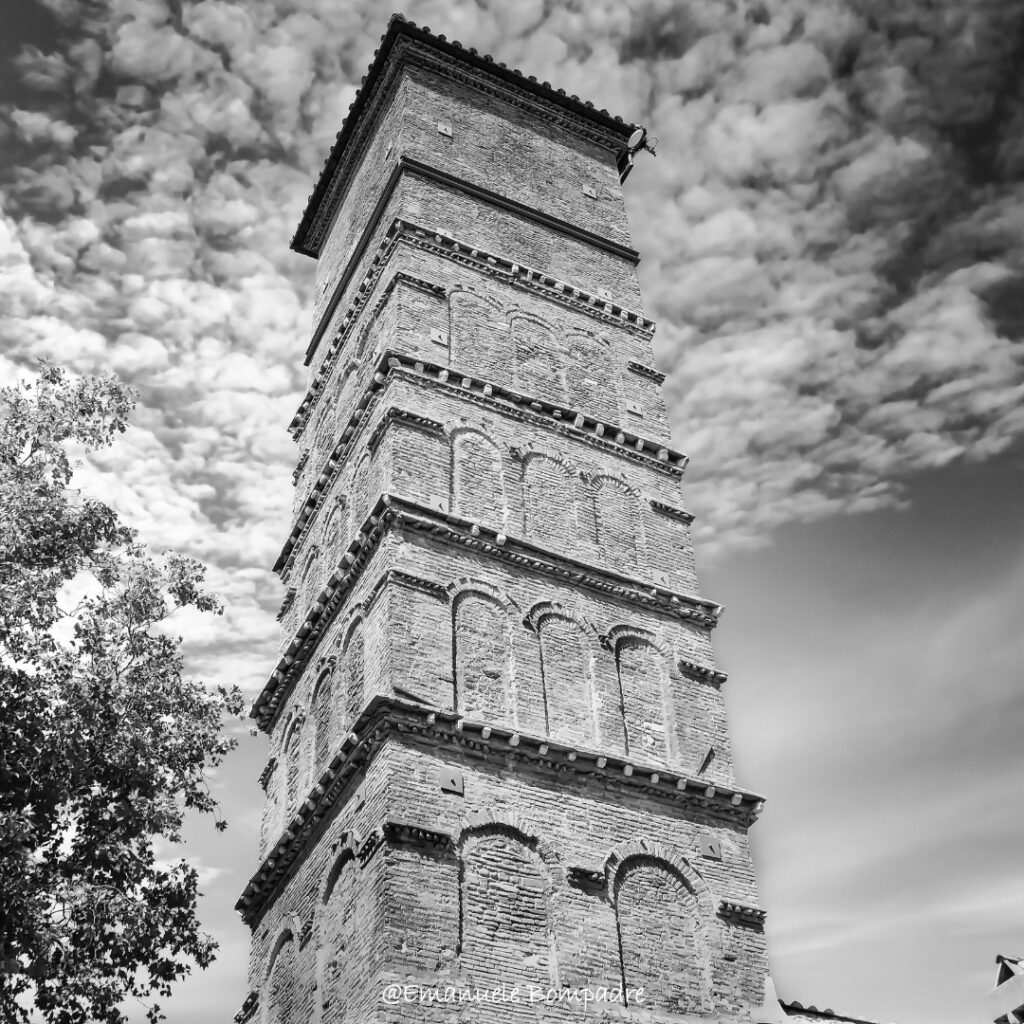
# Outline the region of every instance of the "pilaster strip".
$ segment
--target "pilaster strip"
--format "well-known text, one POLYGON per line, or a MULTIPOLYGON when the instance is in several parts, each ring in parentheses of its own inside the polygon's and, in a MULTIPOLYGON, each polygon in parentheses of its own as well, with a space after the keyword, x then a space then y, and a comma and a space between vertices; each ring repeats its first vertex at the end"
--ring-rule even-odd
MULTIPOLYGON (((692 779, 673 770, 475 720, 467 720, 450 711, 422 706, 381 694, 370 701, 326 769, 248 883, 235 907, 249 925, 256 922, 295 864, 311 849, 326 822, 378 751, 391 736, 417 738, 431 746, 463 747, 491 760, 513 760, 540 769, 601 779, 606 785, 621 786, 672 803, 701 810, 749 829, 763 808, 764 797, 750 791, 732 787, 709 787, 705 781, 692 779)), ((367 859, 380 844, 371 836, 356 851, 368 850, 367 859)), ((427 825, 404 825, 428 834, 434 831, 427 825)), ((744 908, 735 914, 758 914, 757 908, 744 908)), ((586 869, 579 869, 581 882, 593 873, 586 869)), ((745 907, 732 901, 723 901, 720 906, 745 907)), ((376 835, 387 836, 388 823, 376 835)))

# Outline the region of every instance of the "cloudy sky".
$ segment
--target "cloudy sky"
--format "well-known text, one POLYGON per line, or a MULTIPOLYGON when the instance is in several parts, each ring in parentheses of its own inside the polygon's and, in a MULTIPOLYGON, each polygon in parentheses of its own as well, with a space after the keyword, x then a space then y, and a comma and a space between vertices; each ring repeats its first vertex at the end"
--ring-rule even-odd
MULTIPOLYGON (((782 997, 906 1024, 979 1022, 996 952, 1024 951, 1024 773, 1022 769, 1024 629, 1024 2, 1020 0, 624 0, 412 2, 404 11, 415 20, 647 126, 659 142, 657 158, 642 156, 626 191, 678 445, 693 458, 688 478, 705 591, 728 608, 716 638, 728 689, 740 781, 769 795, 755 845, 776 982, 782 997)), ((13 379, 45 355, 81 372, 117 371, 141 391, 132 431, 82 472, 81 484, 106 496, 147 541, 201 557, 228 606, 225 618, 188 624, 193 668, 206 679, 259 688, 273 664, 280 586, 269 570, 286 533, 294 450, 285 430, 300 396, 314 266, 286 245, 387 18, 365 0, 4 0, 0 44, 0 378, 13 379)), ((167 1008, 173 1024, 229 1019, 244 997, 247 934, 230 909, 254 865, 264 743, 243 735, 241 750, 217 777, 230 832, 197 823, 188 848, 207 880, 204 920, 223 945, 219 964, 181 987, 167 1008)))

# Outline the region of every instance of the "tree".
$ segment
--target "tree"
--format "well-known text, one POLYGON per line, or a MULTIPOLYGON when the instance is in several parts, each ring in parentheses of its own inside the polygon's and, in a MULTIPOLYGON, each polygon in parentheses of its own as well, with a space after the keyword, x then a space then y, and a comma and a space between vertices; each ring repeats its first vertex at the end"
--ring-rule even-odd
MULTIPOLYGON (((70 486, 74 467, 68 448, 90 451, 109 445, 125 428, 135 395, 114 377, 73 380, 59 368, 43 364, 35 381, 0 390, 0 1020, 28 1021, 31 1009, 49 1024, 113 1024, 127 1020, 118 1007, 126 999, 166 996, 173 981, 212 961, 216 944, 200 931, 196 916, 197 872, 185 862, 159 864, 154 851, 157 839, 179 841, 185 811, 216 812, 206 775, 236 744, 224 731, 224 718, 242 713, 239 690, 212 689, 182 676, 181 638, 167 632, 167 619, 179 608, 219 613, 219 602, 203 590, 204 572, 198 562, 172 555, 153 558, 107 504, 84 497, 70 486), (82 596, 69 608, 71 591, 82 596)), ((148 1020, 162 1020, 158 1005, 149 1004, 148 1020)))

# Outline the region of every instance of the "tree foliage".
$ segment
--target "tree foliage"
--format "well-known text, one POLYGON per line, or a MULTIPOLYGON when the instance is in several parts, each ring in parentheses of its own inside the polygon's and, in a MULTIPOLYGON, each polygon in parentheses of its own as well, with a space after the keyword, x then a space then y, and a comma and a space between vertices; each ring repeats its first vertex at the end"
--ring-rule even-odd
MULTIPOLYGON (((168 632, 167 618, 182 607, 219 613, 218 602, 203 590, 204 571, 198 563, 179 556, 151 557, 111 508, 72 489, 73 453, 105 448, 123 431, 135 397, 117 378, 70 379, 62 370, 44 364, 37 380, 0 391, 0 1020, 44 1019, 49 1024, 115 1023, 127 1020, 120 1008, 125 999, 161 996, 195 964, 210 964, 216 945, 200 931, 196 916, 197 872, 185 862, 162 864, 155 854, 158 840, 179 841, 185 811, 215 812, 206 776, 235 744, 224 732, 224 717, 242 712, 238 690, 212 689, 182 676, 181 638, 168 632)), ((162 1019, 157 1004, 148 1004, 148 1020, 162 1019)))

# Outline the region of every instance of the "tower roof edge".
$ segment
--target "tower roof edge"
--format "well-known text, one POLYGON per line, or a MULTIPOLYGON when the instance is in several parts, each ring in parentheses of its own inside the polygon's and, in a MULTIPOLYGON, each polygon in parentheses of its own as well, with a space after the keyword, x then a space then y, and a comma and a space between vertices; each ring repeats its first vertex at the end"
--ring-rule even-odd
POLYGON ((325 216, 330 217, 337 192, 331 187, 366 108, 386 68, 396 42, 403 37, 426 45, 463 65, 467 65, 537 97, 559 106, 615 136, 621 137, 624 145, 636 126, 582 99, 534 78, 444 36, 432 33, 428 27, 417 25, 396 12, 391 18, 366 74, 361 81, 354 100, 322 168, 314 189, 308 199, 301 219, 290 244, 293 251, 314 257, 319 256, 320 242, 315 237, 314 226, 325 216))

